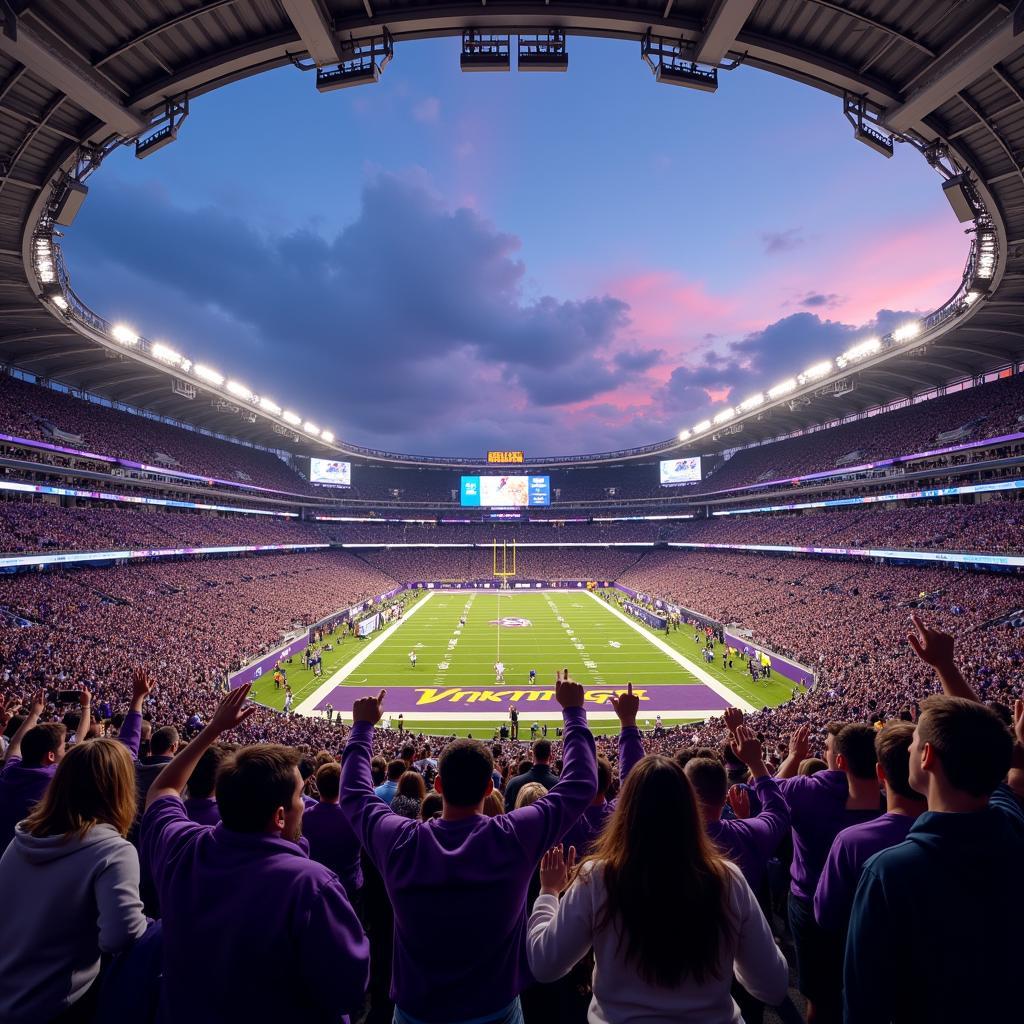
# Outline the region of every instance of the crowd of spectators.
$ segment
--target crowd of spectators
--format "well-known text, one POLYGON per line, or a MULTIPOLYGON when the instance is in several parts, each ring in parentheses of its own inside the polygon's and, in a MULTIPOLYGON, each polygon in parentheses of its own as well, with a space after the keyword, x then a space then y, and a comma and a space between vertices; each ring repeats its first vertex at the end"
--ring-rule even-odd
POLYGON ((491 546, 495 541, 522 544, 566 544, 655 543, 664 528, 658 523, 628 522, 618 523, 568 523, 554 520, 550 522, 508 523, 439 523, 323 522, 319 524, 325 538, 343 543, 386 544, 469 544, 491 546))

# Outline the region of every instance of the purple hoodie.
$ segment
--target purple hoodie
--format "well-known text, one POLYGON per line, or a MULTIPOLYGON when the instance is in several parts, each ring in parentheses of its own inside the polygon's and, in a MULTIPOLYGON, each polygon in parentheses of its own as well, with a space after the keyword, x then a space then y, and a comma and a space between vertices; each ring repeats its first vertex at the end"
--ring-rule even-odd
POLYGON ((525 950, 527 889, 544 852, 560 840, 589 805, 596 792, 596 751, 583 708, 564 710, 564 768, 556 785, 535 804, 492 818, 477 814, 460 820, 413 821, 395 814, 374 794, 370 769, 373 727, 364 721, 354 725, 344 752, 341 785, 341 807, 385 883, 395 914, 392 997, 405 1013, 426 1021, 456 1021, 482 1017, 506 1007, 532 981, 525 950))

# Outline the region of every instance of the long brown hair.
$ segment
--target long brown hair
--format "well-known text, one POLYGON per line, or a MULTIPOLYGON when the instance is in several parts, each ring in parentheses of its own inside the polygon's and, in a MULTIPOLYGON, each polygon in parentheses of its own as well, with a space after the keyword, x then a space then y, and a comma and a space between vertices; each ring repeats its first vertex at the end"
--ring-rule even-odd
MULTIPOLYGON (((728 917, 728 866, 706 835, 691 783, 675 760, 656 754, 642 759, 628 774, 613 812, 590 854, 581 864, 602 869, 607 898, 599 927, 615 926, 620 934, 619 950, 647 983, 670 988, 679 986, 689 975, 698 983, 717 975, 722 946, 735 927, 728 917)), ((590 877, 590 871, 577 875, 579 885, 590 877)))
POLYGON ((110 824, 123 836, 127 836, 137 812, 135 772, 131 756, 126 746, 118 740, 99 738, 78 743, 70 748, 59 764, 55 774, 43 798, 25 822, 25 830, 38 838, 72 834, 82 839, 96 824, 110 824))

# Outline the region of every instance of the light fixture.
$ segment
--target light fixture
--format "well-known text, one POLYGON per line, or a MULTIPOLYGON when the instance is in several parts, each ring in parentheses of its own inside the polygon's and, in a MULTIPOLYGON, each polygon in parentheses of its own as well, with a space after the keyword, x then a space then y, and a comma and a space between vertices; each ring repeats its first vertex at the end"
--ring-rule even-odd
POLYGON ((111 330, 111 335, 115 341, 127 347, 132 347, 138 344, 139 338, 137 334, 124 324, 115 324, 111 330))
POLYGON ((706 419, 699 422, 693 429, 693 433, 696 435, 706 432, 712 425, 710 419, 706 419))
POLYGON ((764 403, 765 397, 763 393, 758 393, 749 397, 742 402, 739 407, 741 411, 745 412, 758 407, 764 403))
POLYGON ((333 443, 335 439, 333 432, 324 429, 321 433, 321 440, 328 443, 333 443))
POLYGON ((233 380, 229 380, 226 385, 226 390, 231 394, 250 402, 253 398, 253 394, 249 388, 242 384, 233 380))
POLYGON ((685 429, 680 432, 678 436, 678 440, 682 442, 688 440, 691 436, 691 431, 686 429, 685 429))
POLYGON ((224 383, 224 377, 216 370, 201 364, 195 364, 193 368, 194 374, 206 382, 211 383, 217 386, 222 386, 224 383))
POLYGON ((303 426, 305 432, 313 436, 319 436, 320 430, 315 424, 308 420, 303 426))
POLYGON ((729 407, 719 412, 712 419, 713 424, 720 424, 726 422, 734 417, 736 413, 733 408, 729 407))
POLYGON ((796 378, 790 378, 769 389, 767 393, 769 398, 773 400, 778 398, 796 389, 798 385, 796 378))
POLYGON ((183 357, 177 352, 163 343, 156 342, 150 345, 150 354, 157 360, 176 366, 180 365, 183 361, 183 357))
POLYGON ((283 419, 288 423, 294 426, 299 426, 302 422, 301 417, 289 411, 284 411, 282 415, 283 419))
POLYGON ((831 358, 815 364, 810 367, 797 377, 797 383, 802 385, 807 382, 823 378, 832 371, 833 365, 831 358))
POLYGON ((260 409, 275 415, 280 415, 282 411, 280 406, 268 398, 262 396, 259 400, 260 409))
POLYGON ((845 368, 849 363, 859 361, 881 350, 881 341, 877 338, 868 338, 852 347, 836 359, 836 365, 841 369, 845 368))
POLYGON ((918 336, 921 332, 921 326, 920 322, 909 322, 893 331, 892 336, 893 340, 897 342, 904 342, 912 339, 918 336))
POLYGON ((58 309, 65 311, 68 309, 68 301, 61 295, 54 295, 51 300, 58 309))

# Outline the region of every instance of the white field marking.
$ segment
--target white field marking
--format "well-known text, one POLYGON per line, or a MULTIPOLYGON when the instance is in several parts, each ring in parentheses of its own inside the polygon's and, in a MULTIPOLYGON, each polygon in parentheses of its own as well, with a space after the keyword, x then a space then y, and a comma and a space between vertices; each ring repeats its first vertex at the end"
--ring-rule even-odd
MULTIPOLYGON (((460 724, 480 721, 491 722, 503 721, 504 717, 499 711, 469 712, 462 710, 431 712, 413 710, 404 713, 409 721, 452 721, 460 724)), ((662 712, 663 719, 677 719, 682 718, 697 721, 721 714, 721 710, 690 710, 683 712, 662 712)), ((542 712, 530 715, 521 712, 520 722, 562 722, 561 712, 542 712)), ((614 712, 596 711, 587 708, 587 718, 591 721, 615 721, 617 717, 614 712)), ((351 720, 351 711, 335 711, 335 719, 351 720)), ((528 723, 523 732, 529 732, 528 723)), ((460 704, 459 709, 467 706, 460 704)), ((655 718, 652 714, 650 722, 655 718)))
POLYGON ((370 641, 362 650, 323 683, 294 710, 297 715, 312 715, 319 701, 327 697, 333 689, 343 681, 389 638, 401 623, 410 618, 426 605, 434 593, 429 592, 400 618, 393 622, 375 638, 370 641))
MULTIPOLYGON (((722 698, 747 713, 755 713, 756 709, 734 691, 725 686, 709 674, 659 638, 645 631, 644 627, 608 604, 591 592, 585 592, 594 600, 646 638, 648 642, 667 655, 678 664, 684 667, 694 676, 722 698)), ((720 715, 721 711, 714 711, 712 715, 720 715)))

